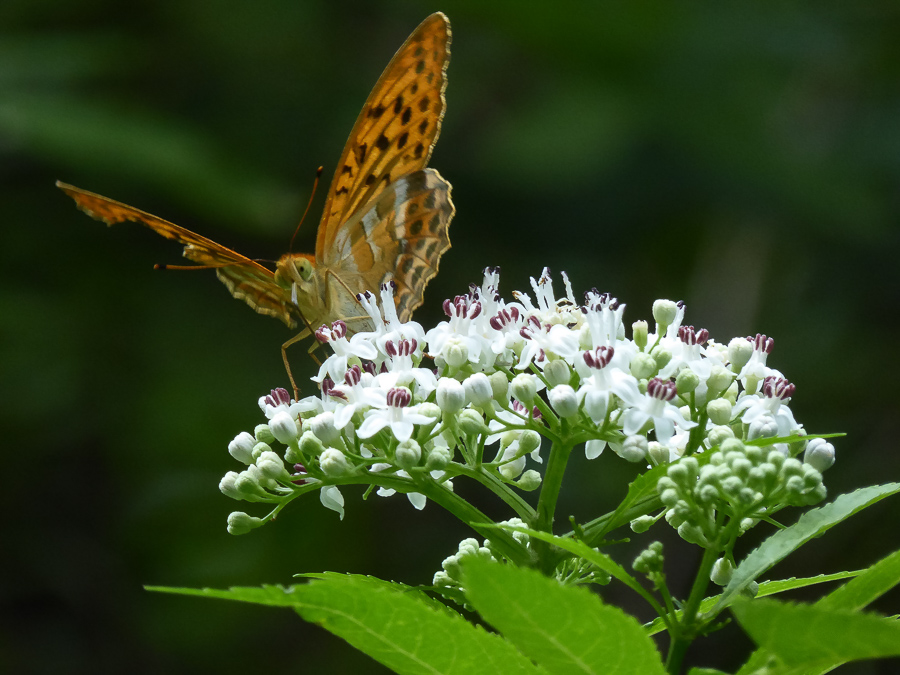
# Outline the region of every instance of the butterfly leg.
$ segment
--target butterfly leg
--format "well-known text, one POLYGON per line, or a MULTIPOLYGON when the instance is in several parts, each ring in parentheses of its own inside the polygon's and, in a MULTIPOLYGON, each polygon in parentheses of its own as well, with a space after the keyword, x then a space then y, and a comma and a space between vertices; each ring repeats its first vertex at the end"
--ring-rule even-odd
POLYGON ((305 329, 284 343, 281 348, 283 361, 288 377, 293 390, 295 400, 299 400, 299 390, 293 377, 289 362, 287 355, 287 348, 310 335, 309 329, 305 329))

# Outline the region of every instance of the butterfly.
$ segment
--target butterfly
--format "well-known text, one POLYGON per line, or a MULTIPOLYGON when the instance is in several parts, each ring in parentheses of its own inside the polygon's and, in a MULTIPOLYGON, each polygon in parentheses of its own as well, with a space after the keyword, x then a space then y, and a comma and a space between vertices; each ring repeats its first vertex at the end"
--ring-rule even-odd
POLYGON ((205 267, 212 268, 234 297, 242 299, 258 313, 278 318, 293 329, 301 322, 306 328, 282 345, 282 357, 296 397, 298 392, 285 351, 290 345, 309 336, 319 326, 342 319, 350 333, 375 329, 356 295, 393 281, 396 310, 400 321, 406 321, 422 302, 425 286, 437 273, 441 256, 450 248, 448 228, 455 211, 451 198, 451 186, 436 170, 426 167, 440 130, 445 108, 445 90, 451 33, 448 18, 439 12, 427 17, 402 45, 376 83, 354 125, 334 172, 317 232, 315 254, 287 253, 276 262, 275 270, 182 227, 132 207, 61 182, 56 183, 86 214, 111 226, 126 221, 139 222, 167 238, 184 244, 183 256, 205 267))

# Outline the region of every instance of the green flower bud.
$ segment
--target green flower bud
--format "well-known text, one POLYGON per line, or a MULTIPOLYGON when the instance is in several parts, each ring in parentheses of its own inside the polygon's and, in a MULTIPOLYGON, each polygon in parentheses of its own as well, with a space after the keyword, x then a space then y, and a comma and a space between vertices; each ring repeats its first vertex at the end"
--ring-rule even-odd
POLYGON ((647 455, 649 458, 652 465, 657 466, 669 463, 670 459, 670 450, 666 446, 654 441, 648 443, 647 455))
POLYGON ((769 415, 762 415, 750 422, 747 435, 749 440, 754 440, 762 438, 773 438, 778 436, 778 427, 776 419, 769 415))
POLYGON ((713 426, 708 433, 707 438, 711 447, 719 446, 728 439, 734 439, 734 434, 730 427, 726 426, 713 426))
POLYGON ((727 400, 733 405, 735 404, 739 391, 738 382, 733 382, 725 391, 722 397, 727 400))
POLYGON ((513 397, 520 402, 529 407, 536 396, 536 379, 534 375, 524 373, 520 373, 514 377, 510 385, 510 389, 513 397))
POLYGON ((272 450, 271 446, 264 442, 260 442, 255 444, 252 450, 251 454, 254 464, 264 452, 271 452, 272 450))
POLYGON ((669 508, 673 508, 680 498, 677 490, 669 488, 670 489, 664 489, 660 494, 660 499, 663 504, 669 508))
POLYGON ((307 430, 300 436, 299 446, 302 453, 308 457, 314 457, 319 455, 325 450, 325 446, 319 438, 314 434, 312 430, 307 430))
POLYGON ((717 425, 727 425, 731 420, 733 405, 726 399, 719 398, 711 401, 707 404, 707 411, 710 421, 717 425))
POLYGON ((732 367, 733 372, 738 373, 748 363, 753 352, 753 343, 745 338, 735 337, 729 343, 727 351, 728 359, 732 367))
POLYGON ((399 444, 396 449, 395 454, 395 458, 396 464, 406 471, 418 465, 422 455, 421 445, 412 438, 399 444))
POLYGON ((533 491, 539 487, 542 479, 540 473, 534 470, 526 470, 516 482, 516 486, 525 491, 533 491))
POLYGON ((229 534, 236 535, 241 535, 249 533, 253 529, 259 527, 264 524, 262 519, 250 516, 243 512, 233 512, 228 516, 227 523, 227 530, 229 534))
POLYGON ((524 430, 519 437, 519 446, 521 454, 528 454, 541 447, 542 439, 539 433, 533 430, 524 430))
POLYGON ((506 374, 498 370, 489 377, 494 401, 508 401, 509 395, 509 380, 506 374))
POLYGON ((676 529, 680 537, 686 541, 697 545, 705 547, 709 545, 709 543, 701 528, 695 525, 685 522, 676 529))
POLYGON ((254 460, 252 453, 253 447, 255 443, 253 436, 246 432, 241 432, 229 443, 228 448, 229 453, 233 458, 246 465, 252 464, 254 460))
POLYGON ((717 365, 712 367, 710 375, 707 380, 708 393, 706 397, 712 398, 724 392, 731 384, 734 378, 734 374, 722 366, 717 365))
POLYGON ((640 320, 632 323, 633 339, 634 343, 638 346, 639 350, 643 351, 647 344, 648 334, 648 325, 646 321, 640 320))
POLYGON ((631 362, 630 367, 631 374, 636 378, 641 380, 648 379, 656 375, 658 371, 658 365, 656 359, 648 353, 640 352, 634 356, 631 362))
POLYGON ((234 487, 240 495, 240 499, 251 501, 257 501, 261 499, 267 499, 269 496, 260 483, 259 478, 258 470, 254 464, 244 471, 238 474, 234 481, 234 487))
POLYGON ((460 427, 463 432, 469 435, 484 435, 489 433, 489 429, 485 424, 483 417, 478 411, 469 408, 461 411, 458 418, 460 427))
POLYGON ((276 439, 269 428, 267 424, 258 424, 254 430, 254 435, 257 441, 263 442, 269 444, 273 443, 276 439))
POLYGON ((272 481, 288 481, 290 477, 280 456, 276 453, 272 451, 267 451, 262 453, 256 462, 256 466, 259 470, 262 476, 272 481))
POLYGON ((571 376, 570 370, 568 365, 565 361, 559 360, 553 360, 546 364, 544 371, 544 376, 550 387, 554 387, 558 385, 568 384, 571 376))
POLYGON ((745 447, 741 441, 737 439, 728 439, 721 444, 720 453, 724 456, 731 452, 739 453, 741 456, 745 455, 745 447))
POLYGON ((343 452, 334 448, 326 448, 319 457, 319 462, 320 468, 325 475, 334 478, 338 478, 347 475, 352 471, 352 467, 343 452))
POLYGON ((663 333, 667 327, 673 323, 677 315, 678 309, 677 304, 673 301, 662 299, 658 299, 653 303, 652 310, 652 314, 654 319, 660 328, 658 332, 663 333))
MULTIPOLYGON (((630 524, 631 529, 636 533, 642 533, 647 531, 655 523, 655 519, 651 516, 645 515, 637 518, 631 521, 630 524)), ((646 326, 645 321, 644 324, 646 326)))
POLYGON ((435 446, 429 451, 426 459, 425 468, 430 471, 444 469, 452 460, 452 452, 449 448, 442 446, 435 446))
POLYGON ((741 595, 751 598, 755 598, 758 593, 759 588, 759 584, 753 580, 745 587, 741 591, 741 595))
POLYGON ((727 586, 733 576, 734 568, 733 564, 728 559, 723 557, 718 559, 714 564, 710 573, 710 580, 714 583, 722 587, 727 586))
POLYGON ((668 364, 672 357, 671 352, 657 345, 651 352, 651 355, 654 359, 656 363, 657 369, 662 369, 668 364))
MULTIPOLYGON (((442 412, 439 406, 428 401, 418 404, 417 412, 422 415, 429 417, 436 422, 442 417, 442 412)), ((425 428, 430 428, 430 423, 425 423, 421 426, 425 428)))
POLYGON ((676 374, 676 390, 679 395, 687 394, 694 391, 700 383, 700 377, 689 368, 683 368, 676 374))

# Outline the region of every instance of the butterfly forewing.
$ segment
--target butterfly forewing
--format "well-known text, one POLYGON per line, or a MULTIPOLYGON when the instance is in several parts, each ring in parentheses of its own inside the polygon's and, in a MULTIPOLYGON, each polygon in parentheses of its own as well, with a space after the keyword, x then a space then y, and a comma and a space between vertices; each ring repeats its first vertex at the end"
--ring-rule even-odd
POLYGON ((215 267, 218 275, 235 297, 242 299, 259 313, 279 318, 290 327, 294 327, 296 310, 290 301, 289 293, 275 283, 273 272, 256 262, 203 236, 146 212, 105 197, 59 182, 56 185, 72 198, 80 209, 92 217, 109 225, 125 222, 136 222, 145 225, 164 237, 177 241, 185 245, 183 252, 184 257, 206 266, 215 267))
POLYGON ((427 18, 411 35, 390 62, 370 94, 354 126, 337 166, 327 198, 317 237, 316 258, 323 263, 343 224, 397 178, 425 168, 439 133, 445 105, 446 70, 449 60, 450 28, 446 15, 436 13, 427 18))

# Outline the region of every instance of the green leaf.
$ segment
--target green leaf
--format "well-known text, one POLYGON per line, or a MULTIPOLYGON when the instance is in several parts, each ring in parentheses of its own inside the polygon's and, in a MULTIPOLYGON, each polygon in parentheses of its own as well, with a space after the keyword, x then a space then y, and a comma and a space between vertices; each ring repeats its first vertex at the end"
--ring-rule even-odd
POLYGON ((900 583, 900 551, 897 551, 873 565, 847 584, 837 589, 817 602, 815 606, 826 609, 860 610, 900 583))
POLYGON ((820 667, 835 663, 861 659, 880 658, 900 655, 900 622, 871 614, 825 609, 812 605, 787 604, 772 600, 740 600, 734 601, 732 611, 743 628, 759 645, 777 656, 786 665, 820 667))
POLYGON ((840 495, 831 503, 803 514, 796 524, 777 532, 767 539, 744 559, 736 569, 730 582, 723 592, 713 611, 719 611, 730 604, 738 594, 761 574, 811 539, 819 536, 835 525, 886 497, 900 492, 900 484, 892 483, 887 485, 867 487, 848 494, 840 495))
POLYGON ((291 587, 235 588, 227 590, 199 589, 147 588, 153 590, 190 595, 228 599, 278 606, 293 606, 304 619, 320 625, 399 674, 492 675, 499 672, 538 675, 543 672, 504 639, 470 623, 448 608, 438 609, 433 606, 435 601, 408 587, 362 576, 327 574, 308 583, 291 587))
POLYGON ((604 605, 598 597, 584 587, 565 587, 533 570, 477 560, 464 563, 464 583, 470 603, 478 610, 482 617, 495 627, 511 642, 550 673, 592 673, 609 675, 630 674, 640 675, 665 674, 664 668, 654 644, 637 621, 616 607, 604 605))
MULTIPOLYGON (((792 578, 781 580, 769 581, 760 583, 757 598, 764 597, 826 582, 853 578, 861 572, 841 572, 828 575, 821 575, 805 578, 792 578)), ((649 635, 654 635, 666 629, 665 625, 661 616, 644 625, 649 635)), ((706 598, 702 601, 699 610, 701 614, 706 613, 714 607, 721 595, 714 595, 706 598)), ((676 616, 681 617, 682 610, 676 610, 676 616)))
POLYGON ((692 668, 688 671, 688 675, 730 675, 724 671, 719 670, 714 668, 692 668))
POLYGON ((656 489, 656 485, 660 478, 665 475, 668 468, 665 464, 654 468, 640 475, 630 483, 625 498, 603 524, 599 531, 595 531, 595 527, 590 524, 585 526, 585 536, 589 541, 596 542, 608 533, 634 519, 635 515, 628 512, 642 501, 647 501, 646 513, 661 506, 656 489))

